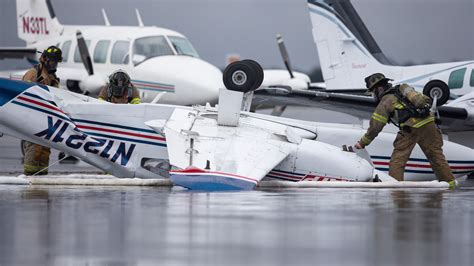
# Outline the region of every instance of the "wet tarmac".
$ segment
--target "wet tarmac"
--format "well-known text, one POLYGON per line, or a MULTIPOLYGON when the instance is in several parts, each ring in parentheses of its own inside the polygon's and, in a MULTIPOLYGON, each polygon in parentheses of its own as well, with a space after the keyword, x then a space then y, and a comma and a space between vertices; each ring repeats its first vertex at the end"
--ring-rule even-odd
MULTIPOLYGON (((31 186, 14 186, 0 185, 0 266, 9 265, 474 265, 474 181, 464 181, 463 187, 455 190, 405 189, 295 189, 224 193, 194 193, 178 188, 140 187, 31 186)), ((22 172, 20 141, 4 135, 0 140, 0 174, 16 175, 22 172)), ((98 173, 102 172, 84 163, 74 164, 57 164, 51 167, 50 173, 67 173, 71 172, 98 173)), ((460 142, 474 147, 471 134, 461 135, 460 142)), ((57 161, 57 151, 53 151, 51 163, 57 161)))
POLYGON ((180 188, 13 186, 2 185, 0 191, 0 265, 372 265, 474 265, 474 233, 474 187, 466 187, 452 191, 417 189, 406 190, 374 189, 308 189, 259 191, 228 193, 191 193, 180 188))

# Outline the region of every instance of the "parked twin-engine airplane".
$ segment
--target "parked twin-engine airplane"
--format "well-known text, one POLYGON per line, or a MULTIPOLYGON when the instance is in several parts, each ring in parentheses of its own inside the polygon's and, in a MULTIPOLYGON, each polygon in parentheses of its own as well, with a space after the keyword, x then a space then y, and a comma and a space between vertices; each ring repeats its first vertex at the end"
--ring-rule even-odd
POLYGON ((406 66, 397 66, 391 65, 366 27, 349 0, 308 0, 308 8, 312 24, 314 41, 317 48, 325 85, 317 84, 315 89, 305 90, 292 90, 284 97, 280 96, 266 95, 257 99, 254 103, 288 105, 292 104, 316 106, 357 116, 365 119, 369 117, 376 103, 374 99, 361 95, 352 95, 347 93, 365 91, 364 77, 377 72, 383 73, 388 77, 394 79, 393 84, 407 83, 426 95, 436 99, 436 105, 443 105, 438 108, 444 130, 453 131, 474 130, 474 61, 469 61, 426 65, 406 66), (446 103, 450 97, 458 99, 446 103))
MULTIPOLYGON (((251 74, 259 66, 244 60, 223 74, 226 87, 236 91, 229 91, 222 89, 218 107, 203 106, 189 107, 157 104, 119 105, 102 102, 90 97, 51 87, 18 81, 0 79, 0 132, 6 134, 60 150, 77 157, 117 177, 157 178, 169 175, 174 183, 192 189, 220 190, 235 189, 251 189, 265 177, 294 181, 312 180, 317 181, 372 181, 376 174, 383 180, 393 180, 386 173, 394 134, 383 133, 371 144, 365 159, 354 152, 341 151, 341 144, 354 143, 365 132, 361 127, 308 122, 269 116, 241 111, 243 93, 256 89, 263 79, 263 74, 251 74)), ((444 147, 445 154, 455 177, 474 172, 474 150, 446 140, 444 147)), ((407 165, 406 180, 429 180, 435 179, 430 164, 419 148, 415 148, 407 165)), ((248 110, 251 96, 247 95, 243 105, 248 110)))
MULTIPOLYGON (((18 36, 28 44, 26 48, 0 48, 0 58, 20 58, 25 57, 33 64, 38 64, 39 52, 52 44, 61 48, 63 52, 63 61, 58 67, 57 75, 61 80, 61 86, 73 91, 94 96, 107 81, 107 76, 117 69, 125 69, 132 78, 132 82, 140 91, 142 102, 156 102, 183 105, 201 104, 217 101, 219 88, 223 88, 221 70, 201 59, 189 40, 183 35, 175 31, 154 26, 150 27, 144 26, 138 11, 136 11, 139 26, 111 26, 104 11, 105 26, 62 25, 56 16, 50 0, 17 0, 17 22, 18 36)), ((292 79, 284 70, 267 70, 267 78, 263 81, 263 86, 292 86, 296 88, 306 88, 309 80, 308 76, 300 73, 294 75, 298 78, 292 79)), ((11 74, 12 79, 21 79, 24 71, 11 74)))
POLYGON ((407 66, 397 66, 392 64, 383 53, 349 0, 308 0, 308 6, 313 29, 313 35, 316 45, 327 90, 336 91, 365 90, 364 78, 373 73, 380 72, 393 79, 395 83, 407 83, 431 97, 437 96, 441 104, 445 103, 451 95, 455 98, 474 91, 474 60, 460 62, 407 66))

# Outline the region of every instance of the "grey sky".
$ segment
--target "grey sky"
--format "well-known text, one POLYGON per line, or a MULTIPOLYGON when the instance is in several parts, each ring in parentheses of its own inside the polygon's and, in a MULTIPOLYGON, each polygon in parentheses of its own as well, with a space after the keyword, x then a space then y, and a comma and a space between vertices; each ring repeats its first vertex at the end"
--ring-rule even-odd
MULTIPOLYGON (((295 69, 308 72, 319 65, 316 49, 312 38, 310 21, 305 0, 139 0, 135 1, 117 0, 51 0, 61 24, 77 24, 102 25, 103 21, 100 9, 105 7, 110 21, 113 25, 137 25, 134 8, 139 8, 145 25, 155 25, 176 30, 187 36, 204 59, 219 67, 224 67, 226 53, 237 53, 243 57, 257 60, 265 67, 283 67, 275 40, 275 35, 279 33, 283 34, 295 69)), ((352 0, 353 4, 386 55, 398 63, 419 63, 474 59, 474 0, 352 0)), ((15 0, 0 0, 0 46, 24 46, 23 42, 17 38, 15 0)), ((0 63, 1 69, 29 66, 23 61, 8 60, 0 63)))

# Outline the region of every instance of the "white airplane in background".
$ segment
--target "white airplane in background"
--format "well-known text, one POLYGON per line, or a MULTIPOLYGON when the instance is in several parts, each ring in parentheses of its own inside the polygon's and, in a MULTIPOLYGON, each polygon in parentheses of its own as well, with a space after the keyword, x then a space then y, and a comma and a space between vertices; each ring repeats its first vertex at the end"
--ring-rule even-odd
MULTIPOLYGON (((17 12, 18 36, 27 43, 27 48, 0 48, 0 58, 18 58, 25 57, 33 64, 37 64, 40 55, 36 53, 51 45, 56 45, 62 49, 64 61, 58 66, 57 76, 61 79, 61 87, 67 87, 70 91, 92 95, 97 95, 101 87, 106 83, 108 75, 118 69, 125 69, 132 78, 132 83, 140 90, 142 102, 156 102, 182 105, 203 104, 217 101, 219 88, 223 88, 222 73, 218 68, 201 59, 187 38, 178 32, 158 27, 145 27, 137 9, 136 13, 139 26, 111 26, 104 11, 105 26, 62 25, 56 16, 50 0, 16 0, 17 12)), ((309 80, 308 76, 298 73, 296 79, 290 78, 287 72, 282 70, 269 70, 263 86, 288 86, 306 87, 309 80)), ((21 79, 25 71, 11 74, 11 79, 21 79)))
MULTIPOLYGON (((263 81, 263 75, 249 73, 256 69, 246 61, 237 64, 247 64, 245 68, 238 66, 229 71, 224 71, 226 87, 235 91, 222 89, 218 107, 202 106, 188 107, 158 104, 122 105, 110 104, 90 97, 51 87, 18 81, 0 79, 0 132, 12 136, 54 148, 77 157, 117 177, 157 178, 169 175, 174 183, 192 189, 218 190, 239 189, 251 189, 264 178, 294 181, 373 181, 377 175, 385 182, 394 180, 386 174, 391 147, 395 134, 381 133, 368 150, 372 156, 361 150, 358 154, 341 150, 341 144, 354 143, 365 132, 361 127, 308 122, 247 112, 252 97, 248 93, 242 105, 242 92, 251 92, 263 81)), ((444 145, 445 155, 455 176, 461 176, 474 171, 474 150, 447 140, 444 145)), ((415 148, 407 165, 405 180, 433 180, 434 176, 430 165, 420 149, 415 148)))
MULTIPOLYGON (((0 48, 0 57, 21 57, 26 56, 29 62, 36 64, 40 55, 36 53, 51 45, 56 45, 62 49, 64 61, 59 65, 57 74, 61 81, 61 85, 75 92, 97 95, 101 87, 106 83, 108 75, 117 69, 124 69, 131 75, 132 81, 140 90, 143 101, 151 102, 158 96, 160 102, 187 105, 198 103, 216 102, 218 93, 218 89, 222 87, 221 72, 218 68, 201 59, 187 38, 178 32, 162 28, 144 26, 138 12, 137 16, 139 23, 139 27, 123 26, 111 26, 104 12, 105 26, 85 26, 61 25, 54 12, 50 0, 16 0, 17 10, 18 34, 19 38, 27 42, 27 48, 0 48)), ((19 79, 24 73, 16 73, 11 76, 15 79, 19 79)))
MULTIPOLYGON (((376 105, 374 98, 361 95, 355 95, 350 93, 365 91, 364 78, 373 73, 380 72, 393 79, 393 84, 407 83, 432 98, 436 99, 437 111, 440 116, 443 130, 450 131, 474 131, 474 61, 412 66, 396 66, 388 65, 389 61, 382 52, 349 0, 308 0, 308 8, 312 24, 314 40, 317 48, 324 80, 324 84, 314 84, 307 90, 290 90, 286 96, 270 95, 262 95, 255 100, 255 104, 298 105, 314 106, 350 114, 367 120, 376 105), (459 97, 455 100, 447 102, 450 96, 459 97)), ((283 57, 287 56, 287 52, 282 52, 283 57)))
POLYGON ((406 66, 399 66, 391 65, 389 60, 385 56, 359 16, 349 0, 308 0, 308 5, 313 31, 313 36, 318 52, 324 80, 328 91, 347 91, 365 89, 364 78, 373 73, 380 72, 393 79, 395 84, 407 83, 432 98, 436 95, 440 104, 444 104, 450 97, 456 98, 474 91, 474 60, 459 62, 406 66))

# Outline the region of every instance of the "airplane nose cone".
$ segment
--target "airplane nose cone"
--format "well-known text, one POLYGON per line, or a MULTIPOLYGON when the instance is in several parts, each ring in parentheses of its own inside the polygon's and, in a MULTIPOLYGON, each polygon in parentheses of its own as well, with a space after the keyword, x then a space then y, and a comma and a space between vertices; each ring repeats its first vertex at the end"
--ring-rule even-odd
POLYGON ((474 149, 449 141, 444 141, 443 147, 443 151, 446 158, 454 176, 459 177, 474 172, 474 149))
POLYGON ((222 73, 218 68, 201 59, 187 56, 159 56, 161 57, 151 58, 136 66, 134 72, 137 80, 150 80, 156 83, 167 84, 167 88, 171 88, 169 92, 162 97, 161 103, 166 103, 183 105, 204 104, 208 102, 213 103, 217 102, 219 88, 223 88, 222 73))
POLYGON ((183 66, 184 71, 180 75, 182 82, 184 91, 193 95, 194 101, 188 104, 202 103, 200 104, 211 103, 216 103, 218 99, 219 89, 224 87, 222 76, 222 72, 216 67, 202 60, 192 60, 192 62, 183 66))
POLYGON ((374 169, 372 165, 365 159, 352 152, 347 152, 343 151, 338 147, 317 141, 303 140, 302 145, 299 146, 297 158, 308 158, 305 160, 301 160, 301 166, 297 160, 296 168, 307 169, 318 173, 318 177, 341 178, 347 180, 363 182, 368 181, 372 178, 374 169), (310 161, 312 162, 311 164, 306 166, 306 162, 310 161))

